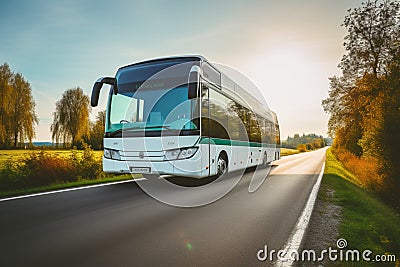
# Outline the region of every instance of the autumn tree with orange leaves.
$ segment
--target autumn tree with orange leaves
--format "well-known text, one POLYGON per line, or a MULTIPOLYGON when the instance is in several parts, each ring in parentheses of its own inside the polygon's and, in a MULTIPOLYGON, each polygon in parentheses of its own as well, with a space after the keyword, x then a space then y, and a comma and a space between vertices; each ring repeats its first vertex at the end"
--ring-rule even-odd
POLYGON ((367 162, 375 162, 377 171, 370 176, 376 177, 376 189, 387 195, 392 195, 391 199, 398 199, 400 192, 400 139, 400 1, 376 1, 363 2, 360 7, 349 9, 342 25, 346 28, 348 34, 344 38, 344 47, 346 51, 339 65, 343 75, 330 77, 330 84, 329 97, 321 102, 325 111, 331 115, 328 124, 329 134, 335 137, 333 148, 337 151, 344 150, 351 153, 367 162))

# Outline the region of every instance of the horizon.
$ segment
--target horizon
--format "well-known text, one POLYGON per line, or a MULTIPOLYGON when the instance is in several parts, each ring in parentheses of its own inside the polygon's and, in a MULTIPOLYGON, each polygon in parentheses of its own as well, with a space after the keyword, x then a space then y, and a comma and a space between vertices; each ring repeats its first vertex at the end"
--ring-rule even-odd
MULTIPOLYGON (((305 136, 315 135, 316 136, 322 136, 322 138, 327 139, 332 139, 332 138, 328 136, 324 136, 316 133, 301 133, 303 134, 298 133, 294 133, 293 136, 287 136, 286 139, 283 139, 281 135, 281 142, 283 142, 287 141, 288 137, 290 138, 294 138, 296 136, 294 135, 299 135, 300 137, 305 136)), ((64 143, 58 143, 51 141, 32 141, 33 146, 38 146, 38 144, 60 144, 62 145, 64 143)), ((26 145, 27 145, 30 143, 28 142, 23 143, 26 145)))

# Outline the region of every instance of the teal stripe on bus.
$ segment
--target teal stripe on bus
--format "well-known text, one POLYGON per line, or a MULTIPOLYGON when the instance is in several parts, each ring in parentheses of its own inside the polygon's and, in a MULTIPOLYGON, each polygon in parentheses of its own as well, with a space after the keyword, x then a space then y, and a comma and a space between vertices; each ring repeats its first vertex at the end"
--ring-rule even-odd
POLYGON ((201 137, 199 144, 208 144, 209 141, 208 141, 210 138, 210 143, 213 144, 217 145, 234 146, 238 146, 257 147, 275 147, 275 145, 273 144, 262 143, 243 141, 235 140, 223 139, 215 138, 201 137))

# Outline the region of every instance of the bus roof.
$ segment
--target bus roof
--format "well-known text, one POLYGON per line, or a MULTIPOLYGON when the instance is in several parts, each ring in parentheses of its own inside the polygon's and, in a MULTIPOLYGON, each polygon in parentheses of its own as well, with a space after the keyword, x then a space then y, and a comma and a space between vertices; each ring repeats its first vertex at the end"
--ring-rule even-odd
POLYGON ((133 67, 131 66, 146 65, 150 65, 155 63, 158 62, 169 60, 181 61, 185 62, 194 61, 205 61, 207 60, 203 57, 199 55, 184 55, 180 56, 170 56, 158 58, 151 59, 145 60, 139 62, 124 66, 119 68, 120 70, 126 68, 133 67))
POLYGON ((178 56, 169 56, 151 59, 146 60, 135 63, 121 67, 119 70, 135 66, 141 66, 150 65, 158 62, 167 61, 179 61, 186 62, 195 61, 206 62, 210 65, 221 74, 221 86, 222 91, 226 94, 235 96, 235 99, 241 102, 249 108, 263 116, 269 117, 272 121, 271 111, 267 103, 263 103, 255 97, 247 90, 241 86, 214 64, 210 63, 204 56, 198 55, 182 55, 178 56))

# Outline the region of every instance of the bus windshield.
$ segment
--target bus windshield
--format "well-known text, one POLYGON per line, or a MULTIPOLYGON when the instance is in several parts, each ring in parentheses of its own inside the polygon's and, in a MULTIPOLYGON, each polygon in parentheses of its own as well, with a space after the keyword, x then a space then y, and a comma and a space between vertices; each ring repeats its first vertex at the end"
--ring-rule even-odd
POLYGON ((122 132, 122 130, 130 135, 134 135, 139 132, 151 132, 156 133, 167 132, 178 135, 186 130, 190 131, 200 129, 195 121, 196 117, 197 103, 197 99, 188 99, 188 85, 187 83, 190 66, 181 66, 177 68, 171 67, 172 70, 159 72, 157 74, 150 77, 143 77, 145 72, 148 76, 149 70, 144 70, 143 66, 138 72, 135 68, 121 71, 116 77, 119 77, 118 90, 118 94, 114 95, 111 91, 110 96, 108 115, 108 126, 106 131, 109 135, 115 132, 122 132))

